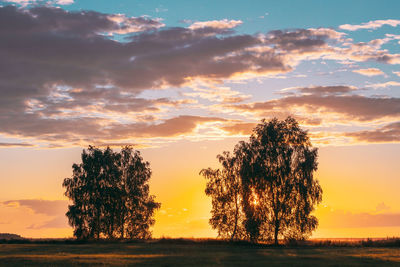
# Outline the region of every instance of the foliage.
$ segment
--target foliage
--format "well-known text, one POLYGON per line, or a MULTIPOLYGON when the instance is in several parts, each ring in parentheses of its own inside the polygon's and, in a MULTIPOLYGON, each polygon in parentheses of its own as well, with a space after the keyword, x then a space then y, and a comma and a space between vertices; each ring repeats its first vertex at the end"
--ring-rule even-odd
POLYGON ((217 229, 219 237, 226 239, 229 238, 233 240, 243 239, 246 233, 242 225, 243 217, 240 204, 241 203, 240 184, 237 167, 235 163, 236 159, 231 156, 229 152, 225 152, 221 155, 216 156, 223 167, 222 170, 204 169, 200 172, 208 181, 205 192, 208 196, 212 196, 212 213, 213 215, 209 222, 214 229, 217 229))
MULTIPOLYGON (((312 175, 317 168, 317 149, 312 146, 306 131, 302 130, 295 119, 289 117, 281 122, 276 118, 269 121, 264 120, 254 128, 253 132, 248 142, 241 141, 235 147, 233 157, 229 156, 229 152, 224 152, 225 158, 232 160, 229 165, 220 160, 223 166, 222 171, 208 169, 200 171, 208 180, 206 194, 212 197, 213 210, 210 222, 212 226, 218 230, 221 236, 228 234, 233 224, 228 220, 224 227, 213 223, 216 219, 225 217, 232 218, 232 205, 223 204, 234 202, 234 198, 240 201, 240 217, 244 218, 239 224, 238 229, 245 229, 242 237, 247 237, 253 242, 260 240, 272 240, 278 245, 278 238, 282 237, 289 240, 303 240, 318 226, 317 218, 311 214, 315 205, 322 200, 322 190, 318 182, 312 175), (237 196, 226 189, 232 187, 236 189, 237 196), (210 186, 215 190, 209 190, 210 186), (221 195, 227 197, 221 199, 221 195)), ((224 220, 218 220, 219 224, 224 224, 224 220)))
POLYGON ((71 178, 64 179, 63 185, 66 189, 65 195, 73 202, 66 214, 70 224, 74 229, 74 235, 79 239, 120 238, 143 239, 151 237, 150 226, 155 223, 153 216, 155 211, 160 207, 160 203, 155 202, 155 197, 149 194, 149 187, 148 182, 151 176, 151 170, 148 162, 144 161, 139 151, 135 151, 129 146, 122 148, 120 153, 112 151, 109 147, 103 150, 91 146, 86 150, 82 150, 82 164, 73 164, 73 174, 71 178))

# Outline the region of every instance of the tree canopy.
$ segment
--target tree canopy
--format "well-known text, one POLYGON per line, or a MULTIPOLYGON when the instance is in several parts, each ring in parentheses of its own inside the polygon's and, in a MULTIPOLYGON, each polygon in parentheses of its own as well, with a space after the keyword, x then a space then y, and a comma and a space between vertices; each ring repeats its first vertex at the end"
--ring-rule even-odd
POLYGON ((66 214, 69 220, 69 224, 74 228, 74 235, 79 239, 119 238, 144 239, 151 237, 150 227, 155 223, 154 212, 162 205, 155 201, 155 197, 149 194, 149 187, 148 183, 152 173, 148 162, 143 160, 139 151, 135 151, 130 146, 123 147, 119 153, 108 147, 103 150, 90 146, 87 150, 83 150, 81 157, 82 163, 72 165, 73 173, 71 178, 65 178, 63 184, 66 189, 65 195, 72 201, 66 214))
POLYGON ((294 118, 290 117, 282 121, 275 118, 269 121, 264 120, 254 128, 248 142, 242 141, 235 146, 233 155, 227 152, 217 156, 222 166, 222 170, 204 169, 200 172, 207 180, 206 194, 212 197, 212 216, 209 222, 213 228, 218 230, 219 237, 235 239, 247 239, 255 242, 259 240, 273 240, 277 245, 279 237, 290 239, 303 239, 309 236, 318 224, 317 218, 311 214, 315 207, 322 199, 322 189, 313 174, 317 169, 317 149, 313 148, 306 131, 302 130, 294 118))

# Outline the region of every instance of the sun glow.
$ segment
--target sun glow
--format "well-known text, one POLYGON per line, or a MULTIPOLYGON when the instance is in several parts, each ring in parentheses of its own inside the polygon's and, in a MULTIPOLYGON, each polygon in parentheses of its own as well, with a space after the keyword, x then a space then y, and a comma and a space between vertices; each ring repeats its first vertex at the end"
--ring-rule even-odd
POLYGON ((258 196, 254 190, 253 188, 250 201, 251 202, 253 206, 258 206, 259 204, 259 200, 258 196))

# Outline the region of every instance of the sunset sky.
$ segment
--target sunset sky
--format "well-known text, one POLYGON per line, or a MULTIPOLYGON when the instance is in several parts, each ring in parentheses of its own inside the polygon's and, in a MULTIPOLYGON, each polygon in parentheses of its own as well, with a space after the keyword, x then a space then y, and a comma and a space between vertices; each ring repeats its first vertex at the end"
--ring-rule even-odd
POLYGON ((71 0, 0 0, 0 232, 15 233, 27 237, 72 237, 65 214, 68 203, 62 187, 63 179, 72 175, 72 163, 80 163, 81 151, 89 145, 119 147, 126 144, 134 145, 150 163, 153 171, 149 189, 163 205, 157 213, 153 237, 217 237, 209 225, 211 201, 204 193, 205 181, 198 173, 202 168, 218 167, 216 154, 232 149, 238 141, 247 139, 253 127, 263 118, 294 116, 309 133, 314 146, 319 148, 319 168, 315 174, 323 189, 323 200, 315 212, 320 222, 312 237, 319 238, 400 236, 400 1, 233 1, 71 0))

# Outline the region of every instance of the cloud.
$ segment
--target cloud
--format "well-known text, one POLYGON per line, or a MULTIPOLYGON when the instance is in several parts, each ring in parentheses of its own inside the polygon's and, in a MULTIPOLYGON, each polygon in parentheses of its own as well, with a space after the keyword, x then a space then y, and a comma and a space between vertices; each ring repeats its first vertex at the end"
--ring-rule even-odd
POLYGON ((393 71, 394 74, 400 77, 400 71, 393 71))
POLYGON ((346 118, 358 121, 367 121, 381 119, 387 117, 396 118, 400 116, 400 98, 390 97, 369 97, 358 95, 337 95, 336 93, 340 92, 353 91, 353 87, 336 86, 332 87, 322 87, 300 88, 299 90, 303 92, 309 91, 310 94, 297 95, 284 97, 279 99, 275 99, 263 102, 258 102, 226 106, 235 110, 255 113, 265 117, 274 112, 291 111, 296 111, 296 108, 303 108, 303 112, 314 114, 318 113, 325 114, 334 113, 344 115, 346 118))
MULTIPOLYGON (((136 96, 147 89, 159 89, 168 86, 182 86, 192 79, 224 79, 243 72, 285 72, 290 70, 274 52, 261 53, 244 50, 261 43, 258 37, 249 35, 217 37, 221 30, 210 28, 201 28, 194 30, 183 28, 172 28, 141 33, 130 37, 126 42, 119 42, 108 38, 102 33, 116 33, 127 30, 131 32, 133 26, 146 31, 160 26, 160 22, 144 18, 128 18, 123 15, 111 15, 91 11, 69 12, 59 8, 45 7, 36 7, 29 9, 21 9, 11 6, 0 7, 0 33, 2 37, 0 41, 0 52, 3 56, 0 65, 0 110, 2 115, 0 119, 0 132, 22 137, 27 136, 40 138, 47 141, 56 140, 79 142, 83 139, 89 140, 98 136, 112 138, 112 134, 104 134, 104 127, 116 128, 117 123, 110 117, 109 113, 150 112, 162 112, 161 107, 183 105, 189 101, 174 101, 167 99, 141 99, 136 96)), ((160 128, 151 127, 156 131, 160 128)))
POLYGON ((237 91, 233 90, 227 86, 217 86, 210 83, 198 83, 191 85, 192 92, 184 92, 181 94, 185 96, 196 97, 206 99, 213 102, 232 103, 240 103, 252 97, 249 95, 245 95, 237 91))
POLYGON ((261 43, 258 37, 249 35, 233 36, 221 38, 214 36, 221 30, 210 28, 203 28, 195 30, 184 28, 173 28, 132 36, 127 43, 122 43, 105 38, 101 33, 106 32, 111 33, 133 28, 147 29, 154 24, 158 27, 159 22, 141 18, 126 18, 122 15, 111 15, 85 11, 78 13, 47 7, 33 8, 28 11, 7 6, 0 9, 3 27, 1 32, 3 43, 0 49, 7 52, 7 56, 3 60, 1 66, 6 77, 14 77, 21 72, 26 73, 24 80, 18 83, 15 79, 8 87, 13 86, 11 90, 20 94, 22 90, 33 95, 40 92, 48 93, 54 84, 65 85, 90 91, 96 84, 113 86, 134 92, 139 92, 145 89, 160 88, 167 86, 181 86, 193 78, 206 78, 210 79, 228 78, 235 74, 249 71, 260 72, 285 72, 289 70, 278 56, 272 52, 263 54, 247 52, 243 50, 261 43), (46 73, 45 77, 39 73, 46 73), (130 24, 126 25, 126 19, 130 24))
POLYGON ((332 95, 348 93, 355 91, 357 88, 353 86, 345 86, 339 85, 341 86, 320 86, 300 87, 293 87, 282 89, 281 92, 288 95, 294 94, 293 91, 296 91, 305 94, 310 95, 332 95))
POLYGON ((373 227, 396 227, 400 226, 400 213, 387 213, 383 212, 375 214, 371 213, 357 213, 347 212, 340 210, 332 210, 328 208, 322 208, 317 211, 319 217, 321 218, 319 228, 350 228, 373 227))
POLYGON ((188 135, 192 133, 198 125, 209 122, 221 122, 226 121, 225 119, 214 117, 188 116, 179 116, 164 121, 164 122, 157 124, 133 124, 119 125, 115 127, 110 130, 110 134, 111 134, 117 137, 119 136, 123 137, 127 134, 138 137, 172 137, 182 135, 188 135))
POLYGON ((250 96, 234 96, 230 97, 227 97, 223 98, 223 103, 239 103, 244 101, 250 98, 250 96))
POLYGON ((226 131, 231 134, 236 135, 247 135, 251 134, 252 130, 254 129, 257 124, 258 123, 234 123, 234 124, 223 126, 220 128, 225 131, 226 131))
MULTIPOLYGON (((18 4, 25 7, 26 6, 41 4, 45 1, 41 0, 5 0, 5 2, 18 4)), ((46 3, 46 5, 69 5, 74 3, 74 0, 47 0, 46 3)))
POLYGON ((34 146, 34 144, 24 143, 0 143, 0 147, 30 147, 34 146))
POLYGON ((333 60, 346 65, 353 62, 359 62, 374 61, 389 64, 400 64, 400 54, 390 54, 387 49, 382 49, 382 45, 398 37, 394 35, 388 35, 382 39, 374 39, 368 42, 353 43, 352 39, 346 38, 346 34, 332 29, 324 28, 315 29, 311 28, 309 29, 301 29, 289 31, 284 31, 280 30, 272 31, 265 35, 265 43, 270 45, 282 53, 288 64, 295 65, 304 60, 320 59, 333 60))
POLYGON ((355 139, 360 142, 377 143, 399 142, 400 140, 400 122, 394 122, 396 123, 391 123, 380 128, 372 130, 358 131, 356 132, 346 133, 345 136, 354 138, 355 139))
POLYGON ((65 215, 63 216, 58 216, 54 218, 44 222, 40 223, 33 224, 27 227, 27 229, 38 230, 42 229, 55 228, 70 228, 67 217, 65 215))
POLYGON ((305 54, 320 54, 331 50, 328 45, 327 41, 331 39, 338 40, 342 38, 343 34, 331 29, 321 28, 319 29, 300 29, 292 31, 284 30, 277 30, 271 31, 267 34, 266 34, 264 42, 271 45, 276 49, 285 53, 289 52, 293 56, 297 56, 305 54))
POLYGON ((384 75, 384 73, 380 70, 376 68, 369 68, 367 69, 363 69, 353 70, 353 72, 357 73, 362 75, 369 76, 384 75))
MULTIPOLYGON (((271 118, 273 117, 284 118, 290 115, 296 118, 300 124, 307 127, 310 131, 310 135, 315 142, 322 144, 332 144, 371 143, 387 143, 400 142, 400 125, 398 121, 400 117, 400 99, 395 97, 364 96, 353 94, 360 89, 350 86, 314 86, 310 87, 301 87, 287 88, 282 91, 284 97, 263 102, 258 102, 239 104, 221 104, 221 110, 229 110, 239 115, 244 115, 249 118, 271 118), (370 128, 367 130, 349 132, 348 127, 353 127, 356 125, 370 128)), ((246 122, 236 122, 230 121, 219 127, 231 135, 246 135, 250 134, 254 124, 246 122)))
MULTIPOLYGON (((44 38, 43 43, 59 40, 67 41, 71 38, 76 37, 87 39, 103 33, 117 33, 124 31, 125 33, 142 31, 159 28, 164 25, 157 20, 143 17, 127 17, 121 14, 116 14, 110 15, 93 11, 68 12, 64 9, 46 6, 38 6, 28 9, 18 8, 14 6, 6 6, 0 8, 1 17, 0 22, 5 23, 0 32, 5 36, 7 41, 17 41, 9 37, 21 37, 20 34, 25 34, 25 41, 34 41, 33 37, 37 37, 39 34, 44 38), (12 36, 11 33, 17 34, 16 36, 12 36)), ((62 46, 59 42, 57 45, 62 46)))
POLYGON ((68 205, 68 201, 62 200, 51 200, 31 199, 25 199, 21 200, 10 200, 2 202, 2 204, 7 206, 10 207, 21 207, 19 206, 25 207, 31 209, 34 213, 38 214, 42 214, 50 216, 53 216, 60 215, 60 213, 64 214, 67 210, 68 205))
POLYGON ((155 12, 158 13, 167 12, 168 10, 168 9, 164 7, 161 5, 155 8, 155 12))
POLYGON ((400 86, 400 82, 394 81, 390 81, 383 83, 372 84, 365 86, 367 87, 371 87, 376 89, 379 88, 385 88, 395 86, 400 86))
MULTIPOLYGON (((223 124, 217 127, 224 131, 229 135, 234 135, 247 136, 251 134, 253 130, 259 122, 242 122, 228 121, 223 124)), ((282 119, 288 118, 286 116, 291 116, 295 118, 301 125, 316 126, 321 125, 322 121, 322 118, 305 117, 300 115, 296 115, 286 112, 275 112, 263 117, 270 117, 268 118, 276 117, 282 119)))
POLYGON ((24 199, 20 200, 11 200, 5 201, 0 203, 6 207, 16 209, 22 207, 30 209, 36 215, 45 215, 49 217, 43 222, 38 222, 26 227, 26 229, 39 230, 37 229, 60 228, 69 228, 68 220, 65 214, 68 209, 68 201, 64 200, 53 200, 31 199, 24 199))
POLYGON ((203 28, 207 28, 226 29, 231 29, 236 27, 242 24, 243 22, 240 20, 234 20, 222 19, 224 20, 220 20, 204 21, 200 22, 200 21, 192 23, 188 28, 194 30, 203 28))
POLYGON ((378 20, 370 21, 366 23, 363 23, 359 25, 354 25, 348 24, 340 25, 339 28, 343 30, 354 31, 361 29, 376 29, 381 27, 385 25, 390 25, 388 26, 397 27, 399 24, 400 26, 400 20, 390 19, 386 19, 388 20, 378 20))
POLYGON ((74 3, 74 0, 57 0, 57 4, 64 5, 68 5, 74 3))
MULTIPOLYGON (((249 104, 235 105, 248 100, 249 96, 224 88, 215 88, 221 82, 283 74, 293 70, 303 60, 327 58, 343 59, 360 60, 376 60, 381 62, 392 63, 400 59, 379 48, 386 41, 376 40, 362 44, 334 46, 348 41, 343 33, 327 28, 272 31, 264 34, 236 34, 233 30, 241 21, 228 20, 197 22, 186 28, 180 27, 166 28, 161 20, 144 17, 131 17, 121 14, 106 14, 93 11, 72 11, 46 6, 37 6, 29 9, 6 6, 0 8, 0 51, 2 58, 0 66, 0 133, 20 138, 28 137, 54 144, 86 144, 93 141, 100 143, 131 143, 133 138, 174 138, 186 133, 193 134, 198 126, 205 125, 213 121, 198 120, 199 116, 180 116, 180 108, 190 106, 203 107, 194 98, 202 98, 238 109, 246 109, 251 112, 260 111, 260 102, 253 107, 249 104), (165 90, 169 88, 180 88, 191 85, 194 92, 179 92, 188 99, 148 98, 138 96, 147 90, 165 90), (200 82, 210 85, 205 91, 194 87, 200 82), (115 39, 112 34, 123 34, 122 38, 115 39)), ((321 87, 297 89, 302 96, 288 96, 265 104, 277 113, 296 107, 302 107, 311 111, 316 104, 319 111, 336 111, 342 114, 351 114, 348 107, 343 107, 344 112, 334 106, 345 101, 369 101, 356 96, 342 96, 355 90, 350 87, 321 87), (330 98, 336 104, 329 104, 330 98), (318 101, 324 104, 318 106, 318 101)), ((388 109, 396 99, 379 100, 375 102, 388 102, 388 109)), ((308 121, 318 122, 318 118, 313 118, 308 121)), ((295 114, 305 119, 304 114, 295 114)))
POLYGON ((67 144, 80 145, 85 145, 93 143, 115 143, 116 139, 118 143, 137 138, 171 138, 183 135, 192 135, 197 126, 210 122, 223 122, 225 119, 214 117, 188 116, 184 115, 175 117, 159 122, 151 122, 123 123, 105 119, 91 118, 51 119, 44 119, 38 118, 34 115, 28 114, 8 124, 2 130, 17 136, 33 137, 40 136, 41 139, 49 142, 57 142, 61 141, 67 144))
POLYGON ((119 28, 108 33, 113 34, 126 34, 131 33, 142 32, 157 29, 165 26, 165 24, 161 23, 161 19, 151 19, 147 17, 127 17, 123 14, 114 14, 108 16, 108 19, 116 23, 119 28))

